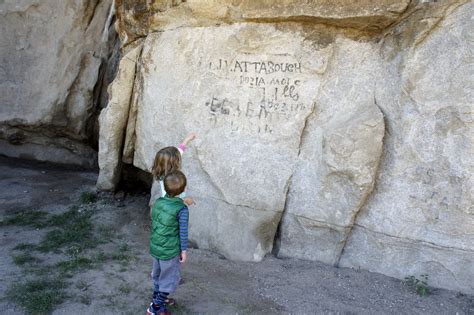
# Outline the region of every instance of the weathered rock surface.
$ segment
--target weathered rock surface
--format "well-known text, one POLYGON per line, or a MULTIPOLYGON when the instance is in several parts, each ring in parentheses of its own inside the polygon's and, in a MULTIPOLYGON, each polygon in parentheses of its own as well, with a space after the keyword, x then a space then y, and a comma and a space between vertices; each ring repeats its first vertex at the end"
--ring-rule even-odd
POLYGON ((306 119, 314 109, 314 102, 322 76, 332 49, 328 47, 317 48, 306 40, 299 26, 278 31, 273 25, 236 25, 231 26, 172 31, 149 35, 145 43, 141 66, 142 88, 138 106, 134 166, 150 171, 155 154, 160 147, 178 143, 180 137, 192 130, 198 132, 200 140, 191 154, 200 165, 200 171, 190 176, 189 192, 205 200, 194 207, 192 215, 208 225, 194 227, 191 236, 201 247, 200 237, 194 235, 206 234, 209 239, 209 246, 220 249, 233 259, 260 260, 272 247, 273 236, 284 207, 288 182, 295 164, 302 132, 306 119), (222 239, 222 231, 227 231, 227 238, 236 240, 229 242, 222 239), (235 246, 234 241, 245 243, 240 248, 235 246), (181 57, 176 58, 175 51, 182 51, 181 57), (193 181, 201 181, 201 185, 192 185, 193 181), (201 193, 193 193, 198 186, 201 193), (211 42, 214 49, 208 49, 211 42))
POLYGON ((136 71, 136 64, 143 46, 139 43, 124 55, 119 64, 117 76, 108 88, 109 98, 108 106, 102 110, 99 119, 100 128, 99 145, 99 167, 100 171, 97 183, 97 187, 102 190, 114 190, 120 178, 121 170, 121 158, 123 150, 123 146, 130 107, 136 71))
POLYGON ((474 161, 472 115, 473 106, 474 76, 472 61, 473 42, 470 30, 473 26, 472 14, 474 7, 472 1, 450 5, 436 6, 418 14, 395 29, 393 34, 386 37, 381 50, 384 66, 377 79, 376 100, 387 116, 388 130, 384 148, 385 152, 376 190, 360 214, 341 260, 341 266, 359 267, 401 278, 410 275, 429 274, 431 284, 474 293, 474 210, 473 179, 474 161))
POLYGON ((93 114, 94 98, 94 89, 100 78, 100 68, 108 53, 107 38, 103 39, 103 34, 112 0, 82 1, 34 0, 14 1, 8 0, 0 2, 0 33, 2 38, 0 42, 0 124, 0 152, 7 155, 91 166, 96 163, 96 152, 85 143, 88 138, 89 117, 93 114))
POLYGON ((369 42, 363 43, 340 38, 333 43, 335 52, 328 66, 316 104, 315 114, 309 119, 298 160, 298 165, 291 180, 286 209, 280 228, 278 255, 284 257, 294 257, 322 261, 329 264, 337 264, 356 215, 372 190, 379 161, 382 151, 382 140, 384 133, 383 116, 375 103, 375 90, 376 76, 380 65, 377 61, 378 45, 369 42))
POLYGON ((347 267, 362 268, 401 278, 428 273, 431 285, 474 293, 474 250, 472 116, 472 1, 409 2, 401 1, 364 2, 357 5, 350 2, 308 1, 263 1, 136 1, 117 1, 118 28, 125 47, 133 47, 138 37, 146 37, 135 75, 131 65, 123 61, 122 67, 129 79, 120 78, 111 90, 127 90, 125 97, 116 97, 116 105, 103 115, 105 128, 101 136, 109 151, 102 156, 104 185, 113 190, 122 160, 150 172, 155 153, 162 147, 177 144, 191 130, 200 136, 185 153, 183 168, 189 180, 188 194, 194 197, 197 204, 191 208, 190 233, 194 245, 217 251, 230 259, 256 261, 271 251, 276 237, 277 255, 305 258, 347 267), (119 115, 120 119, 104 118, 119 115))
POLYGON ((151 1, 117 0, 117 10, 119 18, 118 29, 122 42, 126 43, 134 41, 136 38, 146 36, 149 32, 167 30, 188 26, 212 26, 216 24, 258 21, 259 22, 282 22, 295 21, 317 23, 322 23, 368 31, 381 30, 397 20, 407 8, 410 2, 409 0, 391 0, 377 1, 365 0, 356 2, 347 0, 338 1, 322 0, 307 1, 303 0, 266 0, 262 1, 246 0, 190 0, 186 1, 178 0, 155 0, 151 1))

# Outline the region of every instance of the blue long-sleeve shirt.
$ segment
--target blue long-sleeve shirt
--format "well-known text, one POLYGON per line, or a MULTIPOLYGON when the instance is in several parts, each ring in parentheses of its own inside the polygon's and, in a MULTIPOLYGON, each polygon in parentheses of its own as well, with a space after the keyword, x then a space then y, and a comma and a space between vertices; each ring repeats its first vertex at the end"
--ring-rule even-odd
POLYGON ((181 251, 183 251, 187 250, 188 246, 188 227, 189 215, 189 211, 187 207, 184 207, 178 212, 179 230, 180 247, 181 251))

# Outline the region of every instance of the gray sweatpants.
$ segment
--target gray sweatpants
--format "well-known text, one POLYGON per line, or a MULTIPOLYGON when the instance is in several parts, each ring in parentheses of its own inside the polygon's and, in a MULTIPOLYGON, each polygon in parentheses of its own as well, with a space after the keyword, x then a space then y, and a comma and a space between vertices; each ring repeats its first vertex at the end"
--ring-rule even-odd
POLYGON ((169 260, 160 260, 153 257, 152 278, 155 292, 162 292, 171 293, 175 291, 177 287, 180 280, 180 268, 179 255, 169 260))

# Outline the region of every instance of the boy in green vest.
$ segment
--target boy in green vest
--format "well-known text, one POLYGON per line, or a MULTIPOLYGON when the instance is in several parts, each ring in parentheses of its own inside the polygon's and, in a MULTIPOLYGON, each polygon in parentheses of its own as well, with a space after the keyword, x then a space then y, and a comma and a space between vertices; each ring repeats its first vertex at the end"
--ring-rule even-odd
POLYGON ((186 177, 181 171, 175 171, 168 174, 164 179, 164 186, 166 193, 165 197, 159 198, 154 204, 152 210, 152 227, 150 241, 150 252, 153 259, 153 266, 152 275, 154 288, 153 301, 147 310, 147 314, 153 314, 164 315, 171 314, 166 308, 166 304, 170 304, 169 294, 175 291, 180 279, 180 264, 185 263, 187 256, 186 252, 188 244, 188 220, 189 214, 188 209, 182 199, 178 197, 185 189, 186 185, 186 177))

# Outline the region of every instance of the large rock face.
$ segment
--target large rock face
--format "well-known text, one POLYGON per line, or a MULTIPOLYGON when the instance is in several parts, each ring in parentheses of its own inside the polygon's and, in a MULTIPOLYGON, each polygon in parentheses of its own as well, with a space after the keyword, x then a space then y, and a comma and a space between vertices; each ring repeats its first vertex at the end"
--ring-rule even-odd
POLYGON ((273 238, 284 207, 288 183, 297 159, 302 132, 307 118, 315 109, 315 100, 323 74, 332 51, 331 47, 318 47, 311 44, 297 26, 278 31, 273 25, 244 25, 236 24, 231 26, 188 30, 177 30, 148 36, 144 46, 141 71, 142 89, 136 92, 141 94, 138 104, 134 165, 145 170, 150 170, 157 150, 169 143, 175 143, 188 131, 195 130, 201 138, 192 157, 200 163, 200 171, 190 176, 190 188, 189 193, 205 200, 194 208, 192 217, 210 223, 203 226, 193 226, 192 238, 199 244, 200 237, 194 237, 205 233, 209 235, 209 246, 220 248, 233 259, 259 260, 272 249, 273 238), (233 242, 221 241, 224 230, 230 239, 245 240, 238 250, 233 242), (177 63, 175 51, 182 51, 182 59, 177 63), (209 42, 213 42, 213 49, 209 50, 209 42))
POLYGON ((431 281, 452 289, 462 288, 470 292, 474 292, 474 234, 473 173, 474 159, 472 118, 474 82, 472 59, 473 44, 472 35, 474 4, 456 3, 441 10, 423 12, 414 17, 426 22, 420 25, 411 20, 401 24, 392 35, 386 38, 381 48, 381 56, 385 68, 379 72, 376 94, 377 102, 386 114, 389 134, 385 142, 385 154, 377 184, 377 189, 362 210, 341 261, 341 265, 360 267, 402 278, 408 274, 428 273, 431 281), (410 30, 414 31, 412 38, 404 38, 404 34, 410 30))
POLYGON ((188 192, 197 202, 191 209, 190 236, 196 246, 217 251, 230 259, 256 261, 272 251, 280 257, 298 257, 346 267, 363 268, 401 278, 428 273, 431 285, 474 292, 472 116, 472 1, 381 1, 377 2, 325 1, 123 1, 117 1, 118 29, 127 54, 121 62, 119 75, 113 85, 111 106, 102 114, 100 188, 113 189, 120 174, 120 163, 129 163, 150 172, 154 156, 161 147, 177 144, 191 130, 200 136, 185 153, 183 168, 189 179, 188 192))
POLYGON ((109 28, 106 24, 111 7, 112 0, 77 1, 53 0, 40 1, 36 0, 27 0, 17 1, 8 0, 0 2, 0 31, 1 35, 0 50, 0 152, 7 155, 89 166, 95 165, 96 152, 85 143, 89 136, 88 130, 91 126, 88 122, 94 108, 94 88, 97 94, 100 90, 97 84, 100 77, 100 68, 108 54, 107 38, 103 33, 109 28))

